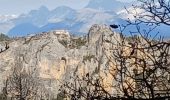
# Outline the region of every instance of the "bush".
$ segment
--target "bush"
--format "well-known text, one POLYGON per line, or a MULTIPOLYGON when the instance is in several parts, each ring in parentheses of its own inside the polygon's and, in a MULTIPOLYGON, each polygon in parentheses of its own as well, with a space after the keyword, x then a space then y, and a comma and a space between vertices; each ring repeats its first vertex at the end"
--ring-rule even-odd
POLYGON ((4 94, 0 94, 0 100, 7 100, 7 98, 4 94))
POLYGON ((60 43, 65 47, 67 47, 68 43, 66 40, 60 40, 59 43, 60 43))
POLYGON ((83 56, 83 61, 91 61, 92 58, 95 58, 95 55, 85 55, 87 56, 83 56))
POLYGON ((77 39, 73 38, 71 40, 71 47, 69 48, 80 48, 80 47, 85 45, 87 41, 85 40, 87 39, 83 38, 79 37, 81 38, 75 38, 77 39))
POLYGON ((10 39, 7 35, 0 33, 0 41, 5 41, 10 39))

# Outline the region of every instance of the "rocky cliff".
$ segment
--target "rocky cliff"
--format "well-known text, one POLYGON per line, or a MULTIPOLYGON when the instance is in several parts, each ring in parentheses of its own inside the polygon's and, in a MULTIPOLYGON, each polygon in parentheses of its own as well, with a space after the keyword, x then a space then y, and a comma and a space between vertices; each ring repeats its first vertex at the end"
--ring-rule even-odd
POLYGON ((112 31, 110 27, 105 25, 93 25, 90 29, 88 35, 84 37, 73 37, 69 35, 66 31, 54 31, 43 33, 33 36, 29 36, 20 38, 16 38, 9 41, 1 42, 1 47, 3 51, 0 54, 0 86, 2 91, 3 84, 3 80, 8 76, 10 76, 11 70, 17 62, 17 58, 21 59, 22 66, 24 69, 33 71, 41 80, 41 82, 45 87, 51 95, 55 95, 58 93, 59 85, 66 81, 71 81, 70 76, 80 75, 79 76, 85 75, 88 73, 91 75, 99 74, 105 78, 106 84, 111 84, 111 81, 107 81, 111 76, 104 77, 111 67, 107 67, 108 65, 113 66, 113 63, 109 62, 109 58, 110 60, 113 46, 113 43, 117 44, 116 43, 120 38, 119 34, 112 31), (5 43, 8 44, 9 48, 5 50, 5 43))

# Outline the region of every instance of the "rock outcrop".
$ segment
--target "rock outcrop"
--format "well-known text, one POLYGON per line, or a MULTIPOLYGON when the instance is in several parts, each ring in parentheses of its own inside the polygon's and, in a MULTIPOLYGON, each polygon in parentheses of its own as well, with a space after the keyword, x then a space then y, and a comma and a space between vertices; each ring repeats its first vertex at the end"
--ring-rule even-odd
MULTIPOLYGON (((110 54, 112 53, 113 43, 120 39, 119 34, 112 31, 109 26, 103 25, 93 25, 90 29, 88 34, 86 37, 82 37, 75 42, 70 42, 77 39, 75 37, 71 37, 67 32, 63 31, 60 32, 56 31, 52 31, 47 33, 43 33, 35 36, 31 36, 15 39, 8 41, 9 49, 1 53, 0 54, 0 86, 2 91, 3 84, 3 80, 9 75, 10 75, 11 69, 16 63, 16 57, 22 58, 22 64, 25 69, 34 71, 38 77, 42 80, 42 82, 51 95, 55 95, 58 93, 59 85, 66 81, 72 81, 69 76, 77 75, 82 76, 88 73, 92 75, 99 74, 99 72, 101 76, 105 76, 105 73, 108 73, 108 69, 107 65, 114 65, 108 60, 111 59, 110 54), (67 41, 66 46, 61 43, 62 40, 67 41), (75 43, 74 47, 68 47, 73 45, 70 43, 75 43), (78 45, 82 43, 84 45, 78 45)), ((112 76, 106 76, 105 79, 106 83, 111 84, 111 82, 106 81, 112 76)))

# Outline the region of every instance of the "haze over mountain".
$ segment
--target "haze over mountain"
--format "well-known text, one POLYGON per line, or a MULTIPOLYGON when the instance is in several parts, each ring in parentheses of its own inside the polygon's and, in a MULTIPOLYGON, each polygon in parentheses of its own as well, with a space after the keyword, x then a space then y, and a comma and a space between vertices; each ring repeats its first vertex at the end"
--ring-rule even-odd
MULTIPOLYGON (((50 10, 45 6, 41 6, 39 9, 33 10, 25 14, 22 14, 18 16, 15 16, 5 19, 5 21, 0 20, 0 27, 1 25, 0 31, 4 33, 8 33, 9 36, 24 36, 28 34, 34 34, 40 32, 48 31, 53 30, 68 30, 70 33, 75 34, 83 34, 87 33, 90 27, 94 24, 122 24, 126 23, 125 21, 126 15, 121 13, 120 12, 124 10, 124 6, 128 7, 132 4, 130 3, 124 3, 119 1, 113 0, 90 0, 88 4, 84 8, 80 9, 74 9, 67 6, 61 6, 57 7, 54 9, 50 10)), ((165 26, 164 28, 163 26, 164 30, 160 29, 157 30, 166 31, 165 26)), ((126 32, 134 28, 130 27, 129 28, 126 32)))
MULTIPOLYGON (((101 10, 105 10, 103 11, 110 10, 108 11, 112 10, 110 11, 116 11, 120 10, 124 8, 125 4, 119 1, 113 0, 106 0, 108 1, 104 0, 90 0, 89 4, 85 7, 88 8, 96 9, 101 10)), ((126 7, 127 6, 131 3, 126 3, 126 7)))

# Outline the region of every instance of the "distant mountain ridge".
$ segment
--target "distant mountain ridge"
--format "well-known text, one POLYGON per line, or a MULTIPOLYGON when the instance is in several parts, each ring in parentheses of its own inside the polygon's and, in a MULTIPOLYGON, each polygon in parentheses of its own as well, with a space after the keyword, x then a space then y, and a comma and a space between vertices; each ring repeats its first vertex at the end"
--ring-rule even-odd
MULTIPOLYGON (((94 9, 108 11, 106 10, 110 11, 111 10, 116 11, 120 10, 124 8, 125 4, 119 1, 113 0, 90 0, 90 1, 86 7, 86 8, 90 8, 94 9)), ((126 3, 126 7, 127 6, 131 3, 126 3)))
MULTIPOLYGON (((126 22, 124 18, 125 14, 121 14, 117 13, 124 9, 124 5, 128 6, 132 3, 124 3, 114 0, 90 0, 86 7, 82 9, 78 10, 76 10, 66 6, 60 6, 50 11, 47 7, 43 6, 36 10, 31 10, 29 13, 20 15, 16 18, 11 19, 6 21, 7 22, 0 23, 0 31, 3 30, 3 31, 6 29, 9 36, 25 36, 28 34, 35 34, 41 32, 46 32, 52 30, 58 30, 62 29, 63 30, 67 30, 71 33, 76 35, 85 34, 87 33, 90 27, 94 24, 120 24, 125 24, 126 22)), ((166 32, 167 28, 164 27, 157 29, 160 30, 164 33, 166 32)), ((132 30, 135 28, 129 27, 127 31, 125 33, 130 31, 128 30, 132 30)))
MULTIPOLYGON (((47 10, 47 8, 43 7, 41 7, 37 10, 33 10, 31 11, 27 14, 22 15, 16 19, 12 20, 15 24, 15 26, 11 29, 8 31, 8 35, 11 36, 24 36, 31 32, 33 33, 47 31, 59 29, 63 29, 68 30, 72 33, 78 33, 76 34, 83 33, 87 33, 89 28, 94 24, 104 24, 108 22, 112 23, 112 20, 110 19, 114 19, 118 16, 112 16, 114 15, 107 13, 109 12, 101 11, 103 12, 93 9, 85 8, 77 11, 71 8, 65 6, 61 6, 51 11, 47 10), (42 9, 46 9, 44 13, 42 9), (25 27, 25 30, 23 30, 23 27, 25 27), (23 26, 22 27, 22 28, 19 27, 23 26), (19 33, 21 34, 18 34, 19 33)), ((115 12, 112 13, 115 14, 115 12)))
POLYGON ((7 35, 12 36, 24 36, 28 34, 29 33, 34 33, 39 32, 39 28, 34 25, 30 23, 24 23, 17 25, 8 32, 9 34, 7 35))

